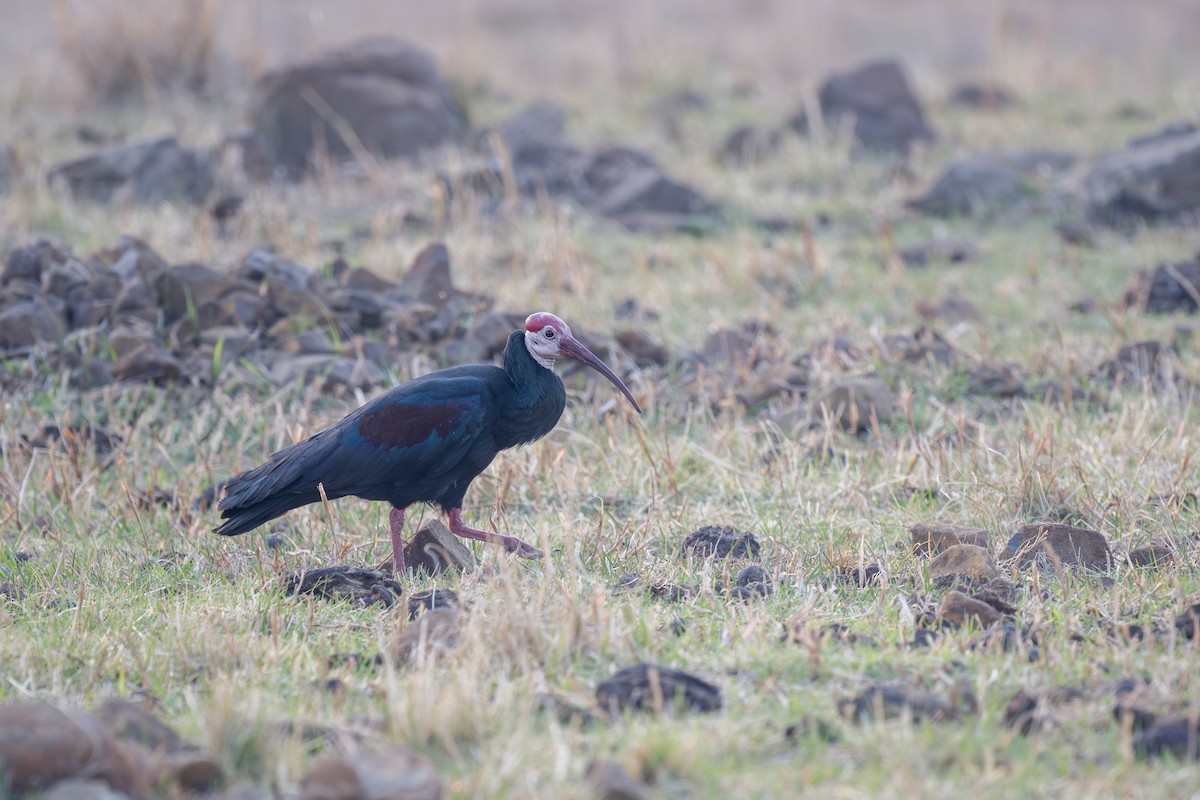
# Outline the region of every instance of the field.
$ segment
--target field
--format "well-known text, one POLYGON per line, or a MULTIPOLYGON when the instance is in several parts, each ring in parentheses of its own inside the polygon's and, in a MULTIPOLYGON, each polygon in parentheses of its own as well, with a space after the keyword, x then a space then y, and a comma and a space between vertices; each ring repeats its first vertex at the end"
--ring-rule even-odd
MULTIPOLYGON (((1087 177, 1133 139, 1197 117, 1200 17, 1188 2, 939 3, 610 3, 590 9, 562 0, 401 3, 16 2, 0 39, 0 347, 0 773, 29 700, 87 711, 126 697, 192 743, 212 796, 227 798, 497 797, 1193 797, 1200 793, 1196 603, 1200 603, 1197 292, 1184 277, 1200 273, 1200 157, 1178 182, 1195 202, 1188 213, 1102 208, 1087 177), (636 415, 606 381, 567 372, 567 413, 545 439, 502 453, 465 496, 468 521, 541 546, 540 562, 471 542, 475 570, 399 575, 399 600, 377 585, 362 603, 285 591, 293 572, 340 565, 374 568, 390 556, 387 505, 350 498, 307 506, 240 538, 216 537, 217 509, 195 502, 206 489, 331 424, 386 388, 444 365, 482 340, 480 320, 539 310, 556 312, 623 376, 646 411, 636 415), (302 180, 254 180, 251 151, 229 144, 255 125, 258 77, 367 34, 397 35, 428 51, 464 120, 456 144, 393 160, 354 150, 350 169, 323 152, 302 180), (446 244, 455 292, 437 308, 400 303, 372 327, 365 312, 278 313, 208 335, 198 296, 174 307, 159 281, 169 265, 203 264, 226 276, 262 247, 331 287, 357 266, 403 288, 412 262, 433 242, 446 244), (615 207, 579 188, 526 190, 511 151, 491 174, 484 131, 539 101, 561 111, 571 151, 586 159, 614 144, 650 156, 681 208, 615 207), (213 156, 212 185, 200 200, 86 199, 46 173, 94 151, 165 135, 213 156), (822 106, 821 82, 881 56, 896 57, 934 135, 897 149, 868 147, 822 106), (145 257, 92 326, 68 299, 63 328, 24 347, 4 314, 52 284, 49 266, 21 275, 11 254, 44 238, 58 275, 120 264, 133 236, 164 262, 145 257), (646 711, 609 707, 596 689, 620 669, 644 663, 685 672, 720 690, 719 708, 693 708, 651 678, 646 711), (966 205, 946 213, 913 204, 956 159, 996 153, 1033 163, 966 190, 966 205), (705 525, 753 533, 761 550, 722 558, 684 544, 705 525), (366 752, 382 751, 407 790, 379 796, 338 787, 339 771, 387 774, 366 752), (918 546, 935 522, 978 544, 960 570, 918 546), (432 589, 455 592, 462 610, 409 616, 408 597, 432 589), (1015 101, 949 102, 964 82, 1003 87, 1015 101), (1016 553, 1012 536, 1076 529, 1016 553), (751 147, 730 154, 726 137, 746 124, 751 147), (1160 279, 1182 287, 1167 306, 1154 306, 1160 279), (801 109, 810 120, 803 136, 786 124, 801 109)), ((193 797, 159 752, 142 753, 146 778, 111 796, 193 797)), ((266 278, 249 292, 278 311, 282 289, 266 278)), ((410 509, 408 535, 440 514, 422 506, 410 509)))

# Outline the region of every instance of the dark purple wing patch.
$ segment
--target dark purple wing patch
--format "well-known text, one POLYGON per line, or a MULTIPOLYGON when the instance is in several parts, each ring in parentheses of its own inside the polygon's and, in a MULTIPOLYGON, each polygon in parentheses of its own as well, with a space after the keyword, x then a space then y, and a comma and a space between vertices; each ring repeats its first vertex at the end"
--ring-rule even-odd
POLYGON ((399 403, 390 405, 364 416, 359 423, 359 432, 364 441, 375 446, 385 448, 404 448, 413 446, 425 441, 433 431, 442 439, 458 424, 464 412, 476 404, 468 400, 450 400, 431 405, 410 405, 399 403))

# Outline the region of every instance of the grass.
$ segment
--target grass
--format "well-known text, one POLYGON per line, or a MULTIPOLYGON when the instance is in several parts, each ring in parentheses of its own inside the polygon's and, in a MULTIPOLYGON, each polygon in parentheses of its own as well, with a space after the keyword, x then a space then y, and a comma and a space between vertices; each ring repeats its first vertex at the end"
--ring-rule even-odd
MULTIPOLYGON (((571 111, 571 134, 584 145, 615 139, 648 148, 669 171, 738 208, 832 220, 812 234, 766 234, 747 225, 711 238, 626 235, 564 208, 487 219, 460 206, 431 232, 404 229, 405 212, 429 212, 431 171, 386 163, 369 184, 334 177, 286 189, 249 187, 224 174, 227 187, 248 193, 245 218, 231 237, 197 224, 195 210, 80 206, 48 189, 34 172, 0 202, 0 246, 50 234, 85 255, 127 233, 142 237, 169 260, 228 266, 261 242, 313 268, 330 261, 332 239, 347 242, 347 259, 393 276, 436 234, 450 246, 457 285, 493 295, 500 310, 551 308, 580 330, 612 332, 616 304, 630 296, 659 317, 636 324, 680 354, 697 348, 715 328, 769 319, 788 357, 845 334, 865 353, 858 362, 816 361, 819 385, 877 370, 900 398, 902 413, 863 438, 828 429, 779 430, 766 414, 745 415, 726 383, 689 384, 681 371, 645 372, 636 382, 649 410, 640 418, 601 406, 611 391, 575 393, 558 430, 536 444, 503 454, 469 491, 467 519, 542 545, 550 555, 535 565, 478 546, 479 571, 436 580, 469 604, 462 643, 445 657, 377 668, 329 665, 332 654, 385 652, 404 621, 396 613, 284 596, 280 576, 306 566, 379 563, 388 553, 386 508, 351 499, 289 513, 282 548, 268 549, 261 531, 227 541, 209 533, 215 515, 190 513, 190 501, 203 487, 336 420, 360 402, 291 387, 227 393, 122 385, 79 394, 45 374, 0 404, 0 569, 25 595, 0 601, 0 701, 39 698, 88 707, 114 695, 149 694, 165 722, 215 754, 230 775, 293 790, 320 748, 280 725, 305 723, 363 735, 371 746, 407 745, 430 758, 454 797, 588 797, 581 777, 592 758, 609 757, 648 779, 663 796, 976 796, 1188 797, 1198 777, 1194 764, 1138 761, 1111 713, 1118 678, 1150 677, 1155 694, 1200 706, 1194 642, 1116 642, 1103 633, 1111 620, 1166 624, 1200 593, 1197 549, 1160 571, 1118 565, 1112 580, 1015 576, 1022 587, 1018 622, 1041 630, 1040 659, 970 650, 976 631, 953 632, 928 649, 909 649, 920 600, 938 596, 908 545, 908 525, 935 517, 990 529, 997 547, 1024 522, 1063 517, 1103 532, 1120 553, 1158 537, 1184 542, 1200 526, 1200 509, 1155 503, 1153 496, 1196 489, 1196 410, 1188 392, 1124 390, 1071 408, 965 395, 964 370, 977 362, 1014 362, 1027 382, 1066 377, 1087 384, 1090 370, 1130 341, 1171 340, 1182 321, 1117 308, 1136 268, 1196 251, 1194 229, 1101 233, 1095 250, 1061 244, 1049 218, 931 221, 897 209, 955 153, 1045 144, 1097 154, 1194 106, 1194 88, 1168 75, 1144 95, 1154 120, 1117 120, 1110 111, 1126 99, 1073 61, 1042 91, 1034 76, 1052 53, 1012 52, 1000 61, 1028 105, 993 117, 929 105, 944 141, 918 157, 908 178, 885 159, 853 159, 842 145, 788 141, 779 158, 743 170, 719 167, 710 153, 743 120, 778 123, 796 100, 770 81, 759 96, 738 94, 736 69, 701 80, 713 110, 686 117, 683 144, 672 143, 647 110, 661 91, 693 83, 680 63, 644 44, 629 59, 621 89, 583 70, 547 80, 571 111), (721 686, 725 709, 711 716, 622 718, 585 727, 535 712, 536 694, 547 691, 588 706, 601 679, 640 660, 688 670, 721 686), (945 692, 963 682, 977 695, 980 711, 957 722, 912 724, 904 720, 852 724, 838 717, 837 702, 880 680, 945 692), (726 524, 758 533, 776 593, 756 603, 737 603, 717 592, 741 566, 682 557, 682 537, 703 524, 726 524), (918 328, 915 303, 956 289, 981 307, 981 320, 935 326, 958 350, 951 368, 890 363, 874 346, 885 336, 918 328), (981 258, 965 265, 886 271, 885 219, 901 244, 942 236, 976 241, 981 258), (49 423, 101 424, 126 441, 107 464, 90 449, 29 450, 20 439, 49 423), (1049 726, 1025 738, 1002 722, 1011 695, 1078 685, 1084 699, 1051 709, 1049 726), (783 643, 785 619, 816 628, 837 621, 879 646, 783 643), (699 583, 697 598, 675 605, 615 585, 630 570, 652 581, 699 583), (839 565, 881 564, 882 585, 861 589, 831 580, 839 565), (806 718, 832 723, 840 738, 783 735, 806 718), (1069 305, 1090 296, 1108 313, 1072 314, 1069 305), (179 499, 172 507, 138 502, 156 488, 179 499)), ((74 154, 77 146, 52 132, 60 116, 22 95, 3 129, 36 166, 74 154)), ((110 110, 119 128, 171 124, 212 140, 228 119, 201 97, 183 96, 150 111, 110 110)), ((474 87, 475 120, 514 103, 478 76, 480 54, 502 52, 503 34, 464 27, 456 40, 482 45, 448 58, 451 75, 474 87)), ((1193 382, 1200 376, 1194 345, 1181 348, 1177 368, 1193 382)), ((431 365, 417 355, 394 366, 397 381, 431 365)), ((413 510, 410 533, 433 512, 413 510)))

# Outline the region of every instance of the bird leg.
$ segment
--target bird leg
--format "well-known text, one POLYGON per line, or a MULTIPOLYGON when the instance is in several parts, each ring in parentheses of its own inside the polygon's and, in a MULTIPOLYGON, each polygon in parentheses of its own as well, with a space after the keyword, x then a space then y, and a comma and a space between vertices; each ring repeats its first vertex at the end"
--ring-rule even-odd
POLYGON ((514 537, 480 530, 469 527, 461 520, 461 509, 456 508, 449 511, 448 518, 450 531, 460 537, 501 545, 506 551, 514 553, 522 557, 534 559, 541 558, 543 554, 540 550, 514 537))
POLYGON ((390 536, 393 548, 393 554, 395 574, 399 576, 405 571, 403 528, 405 517, 405 510, 393 507, 389 512, 390 536))

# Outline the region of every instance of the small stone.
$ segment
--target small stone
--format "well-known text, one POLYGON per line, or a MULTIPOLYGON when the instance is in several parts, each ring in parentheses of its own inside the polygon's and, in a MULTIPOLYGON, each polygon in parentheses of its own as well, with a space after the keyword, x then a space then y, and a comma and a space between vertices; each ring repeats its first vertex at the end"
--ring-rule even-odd
POLYGON ((118 380, 136 382, 149 381, 158 384, 163 384, 178 379, 182 372, 182 366, 178 360, 159 345, 144 345, 122 356, 112 370, 113 377, 118 380))
POLYGON ((722 707, 720 688, 684 672, 652 664, 644 663, 622 669, 598 686, 596 692, 598 706, 612 714, 627 710, 660 713, 678 708, 701 712, 714 712, 722 707))
POLYGON ((299 570, 286 576, 284 581, 286 593, 290 596, 309 594, 333 600, 349 600, 361 605, 379 604, 390 608, 402 595, 403 589, 397 582, 382 572, 370 569, 342 566, 333 566, 313 569, 299 570))
POLYGON ((957 627, 965 627, 973 622, 979 627, 988 627, 999 621, 1002 617, 999 611, 983 601, 978 600, 958 591, 952 591, 947 593, 937 611, 937 618, 940 623, 957 627))
POLYGON ((62 710, 45 703, 21 702, 0 706, 0 763, 4 783, 0 785, 17 792, 44 790, 62 780, 76 778, 101 780, 111 788, 139 798, 146 794, 149 782, 133 755, 115 740, 105 724, 89 714, 74 710, 62 710))
POLYGON ((633 776, 617 763, 597 758, 587 767, 586 776, 588 785, 597 800, 648 800, 652 795, 651 788, 633 776))
POLYGON ((1200 603, 1196 603, 1176 617, 1175 628, 1187 639, 1192 640, 1196 638, 1198 628, 1200 628, 1200 603))
POLYGON ((443 606, 423 613, 399 632, 391 645, 391 649, 397 663, 404 664, 427 658, 434 658, 447 652, 457 645, 461 634, 463 614, 458 608, 443 606))
POLYGON ((983 364, 973 368, 968 372, 965 393, 970 394, 1006 398, 1025 397, 1026 391, 1024 383, 1013 365, 1001 365, 983 364))
POLYGON ((670 352, 665 346, 657 342, 642 331, 635 329, 627 329, 617 332, 615 339, 630 355, 639 367, 664 366, 670 362, 670 352))
POLYGON ((962 578, 974 583, 981 583, 993 580, 999 576, 998 568, 987 550, 979 546, 967 544, 959 544, 947 548, 929 563, 929 573, 931 580, 962 578))
POLYGON ((1019 568, 1026 568, 1035 563, 1042 568, 1052 567, 1057 564, 1085 570, 1106 572, 1112 567, 1113 557, 1105 537, 1098 532, 1056 523, 1036 523, 1023 526, 1010 539, 1000 557, 1001 562, 1013 561, 1019 568))
POLYGON ((66 332, 66 326, 61 315, 53 309, 49 303, 36 300, 18 302, 0 313, 0 349, 15 349, 34 346, 40 344, 51 344, 61 341, 66 332))
POLYGON ((731 527, 717 526, 704 526, 690 533, 683 543, 684 553, 690 553, 700 558, 714 556, 721 559, 728 558, 757 558, 761 550, 761 546, 756 536, 752 532, 738 531, 731 527))
POLYGON ((425 758, 406 748, 395 748, 385 751, 362 751, 344 755, 327 755, 315 761, 300 783, 300 800, 440 800, 443 790, 441 778, 425 758))
POLYGON ((773 593, 773 587, 771 579, 767 572, 761 566, 753 565, 740 570, 736 578, 736 585, 734 591, 734 595, 742 599, 751 599, 755 597, 767 597, 773 593))
POLYGON ((1134 753, 1141 759, 1154 759, 1169 755, 1180 761, 1200 759, 1200 729, 1195 720, 1183 718, 1157 722, 1147 730, 1134 736, 1132 744, 1134 753))
POLYGON ((833 420, 845 430, 854 433, 871 430, 874 422, 885 423, 896 413, 896 401, 891 391, 883 381, 877 378, 858 378, 835 384, 817 401, 816 408, 818 417, 827 417, 833 420))
POLYGON ((914 722, 943 722, 957 720, 965 710, 975 710, 971 706, 972 698, 963 698, 962 706, 937 696, 930 692, 893 686, 877 685, 868 688, 858 695, 839 703, 839 711, 844 718, 854 721, 864 721, 870 719, 891 719, 907 717, 914 722))
POLYGON ((915 523, 910 529, 914 554, 920 555, 937 554, 955 545, 962 544, 974 545, 987 549, 991 534, 985 529, 960 526, 940 521, 915 523))
POLYGON ((453 535, 443 523, 436 519, 428 521, 404 547, 404 557, 408 570, 415 574, 423 571, 426 575, 435 576, 450 571, 465 573, 473 571, 479 565, 476 558, 459 537, 453 535))
POLYGON ((410 620, 415 620, 420 614, 440 608, 462 609, 462 605, 457 594, 453 590, 435 588, 410 595, 408 599, 408 614, 410 620))
POLYGON ((1128 555, 1130 563, 1136 567, 1144 567, 1155 568, 1169 566, 1175 559, 1174 549, 1168 544, 1164 542, 1154 542, 1131 550, 1128 555))

